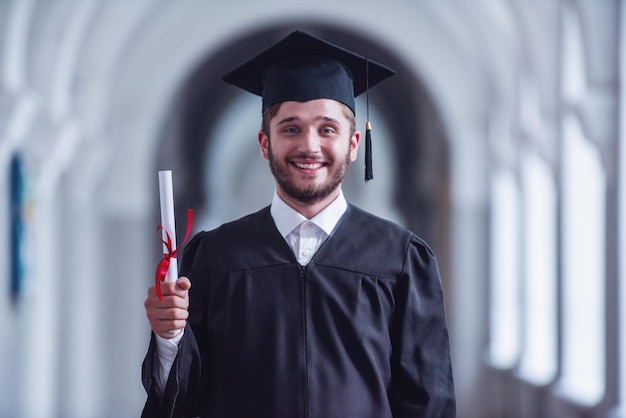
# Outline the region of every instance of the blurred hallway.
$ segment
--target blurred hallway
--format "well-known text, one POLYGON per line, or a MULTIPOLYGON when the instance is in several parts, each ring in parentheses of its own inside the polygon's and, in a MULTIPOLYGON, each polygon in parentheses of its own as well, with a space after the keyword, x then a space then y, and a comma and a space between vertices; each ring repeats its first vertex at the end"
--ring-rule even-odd
MULTIPOLYGON (((626 163, 623 60, 626 56, 625 7, 618 0, 475 0, 400 0, 390 4, 369 1, 263 2, 240 0, 217 5, 207 1, 113 0, 5 0, 0 3, 0 198, 0 329, 0 416, 20 418, 75 417, 138 417, 145 398, 139 375, 150 332, 142 304, 160 254, 157 170, 173 169, 179 229, 185 226, 185 208, 196 210, 195 231, 211 228, 269 204, 274 186, 266 161, 260 157, 255 135, 260 126, 260 101, 219 81, 224 71, 295 29, 303 29, 390 64, 399 74, 370 92, 371 119, 374 126, 374 182, 362 183, 362 157, 356 161, 343 187, 349 202, 407 226, 430 243, 438 255, 446 299, 459 410, 463 418, 626 417, 626 263, 626 163)), ((358 99, 357 126, 364 130, 365 98, 358 99)))

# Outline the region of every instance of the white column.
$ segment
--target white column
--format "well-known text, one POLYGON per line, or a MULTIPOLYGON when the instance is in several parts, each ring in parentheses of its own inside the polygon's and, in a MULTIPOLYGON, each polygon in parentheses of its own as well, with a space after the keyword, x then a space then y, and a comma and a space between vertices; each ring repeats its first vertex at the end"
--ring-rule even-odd
POLYGON ((59 328, 57 307, 59 295, 58 278, 58 266, 59 231, 57 227, 57 201, 52 194, 40 196, 32 228, 36 234, 35 258, 32 267, 36 270, 29 273, 28 278, 31 290, 21 303, 16 332, 14 336, 16 345, 19 349, 15 361, 18 365, 19 371, 16 381, 17 393, 16 401, 18 416, 29 418, 54 418, 57 410, 57 399, 56 394, 58 369, 57 332, 59 328))
POLYGON ((618 245, 619 305, 619 314, 618 321, 621 332, 619 338, 620 352, 619 371, 619 404, 611 416, 615 418, 626 418, 626 298, 626 257, 623 256, 626 252, 626 99, 626 58, 626 28, 624 24, 626 20, 626 7, 620 2, 620 9, 619 60, 619 84, 620 88, 619 95, 619 126, 618 147, 619 151, 618 164, 619 171, 618 176, 618 224, 619 228, 618 235, 618 245))

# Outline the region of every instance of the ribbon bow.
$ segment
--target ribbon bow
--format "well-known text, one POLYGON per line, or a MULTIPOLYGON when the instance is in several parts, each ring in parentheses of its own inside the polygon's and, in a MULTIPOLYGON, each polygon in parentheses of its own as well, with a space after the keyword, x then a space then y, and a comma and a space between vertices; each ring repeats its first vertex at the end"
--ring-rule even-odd
POLYGON ((169 269, 171 258, 176 258, 177 256, 178 248, 182 247, 189 237, 192 228, 193 216, 193 209, 187 209, 187 228, 185 236, 180 246, 175 249, 173 247, 174 244, 169 233, 164 226, 157 226, 157 232, 164 231, 165 233, 166 239, 161 238, 161 242, 165 245, 167 251, 159 262, 156 269, 155 280, 156 292, 160 302, 163 300, 161 288, 161 283, 165 278, 169 269))

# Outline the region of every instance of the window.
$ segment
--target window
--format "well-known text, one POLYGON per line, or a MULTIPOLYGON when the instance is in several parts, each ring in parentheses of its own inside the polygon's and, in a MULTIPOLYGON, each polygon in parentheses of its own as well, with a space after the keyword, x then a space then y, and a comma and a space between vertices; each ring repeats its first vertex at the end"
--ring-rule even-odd
POLYGON ((12 157, 10 167, 10 247, 10 293, 13 301, 17 301, 20 297, 23 289, 24 271, 23 237, 24 223, 23 217, 24 197, 24 182, 21 156, 17 154, 12 157))
POLYGON ((491 261, 490 302, 491 306, 490 323, 491 332, 490 355, 491 361, 494 366, 502 368, 512 367, 518 358, 520 345, 519 289, 519 191, 514 177, 510 171, 501 170, 494 174, 492 181, 491 200, 492 221, 491 234, 491 261))
POLYGON ((557 242, 556 229, 556 195, 555 184, 548 165, 534 152, 527 150, 522 154, 521 165, 524 217, 524 272, 523 289, 524 301, 523 305, 524 327, 523 353, 520 368, 521 375, 530 382, 539 385, 547 384, 555 377, 557 369, 557 285, 556 246, 557 242))
POLYGON ((579 402, 592 404, 600 400, 604 392, 605 334, 604 330, 605 254, 604 228, 605 220, 605 175, 598 150, 584 136, 578 120, 573 117, 565 117, 563 129, 563 233, 562 237, 563 259, 562 309, 563 315, 563 370, 560 387, 565 394, 579 402))

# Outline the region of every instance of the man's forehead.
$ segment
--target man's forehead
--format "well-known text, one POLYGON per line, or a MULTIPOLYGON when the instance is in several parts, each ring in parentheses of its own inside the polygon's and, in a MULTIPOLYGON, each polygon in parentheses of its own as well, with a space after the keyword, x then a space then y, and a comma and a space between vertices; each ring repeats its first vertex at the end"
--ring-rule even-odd
POLYGON ((277 112, 271 119, 272 123, 277 124, 300 121, 322 121, 340 123, 349 123, 352 112, 349 107, 344 104, 331 99, 316 99, 305 102, 290 101, 282 102, 277 112))
POLYGON ((313 116, 319 118, 340 119, 338 118, 346 119, 346 112, 351 112, 350 108, 343 103, 330 99, 317 99, 305 102, 293 101, 286 101, 281 103, 275 116, 280 118, 293 117, 299 118, 305 115, 308 117, 313 116))

